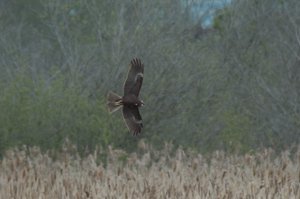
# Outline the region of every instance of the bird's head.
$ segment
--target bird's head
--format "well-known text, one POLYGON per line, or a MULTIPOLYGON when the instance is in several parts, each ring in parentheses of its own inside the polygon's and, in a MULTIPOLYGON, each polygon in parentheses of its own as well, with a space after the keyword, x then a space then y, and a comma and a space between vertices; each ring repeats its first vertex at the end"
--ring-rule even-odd
POLYGON ((144 105, 144 104, 143 100, 139 100, 135 103, 135 107, 136 106, 140 107, 144 105))

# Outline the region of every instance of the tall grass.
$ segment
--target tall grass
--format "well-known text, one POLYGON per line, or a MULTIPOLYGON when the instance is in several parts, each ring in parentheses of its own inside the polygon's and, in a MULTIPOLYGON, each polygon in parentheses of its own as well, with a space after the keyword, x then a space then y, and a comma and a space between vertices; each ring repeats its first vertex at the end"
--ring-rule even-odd
POLYGON ((270 148, 254 154, 238 155, 227 155, 221 151, 216 151, 209 158, 195 153, 178 149, 174 153, 170 145, 166 145, 164 150, 156 151, 142 142, 138 144, 141 153, 128 154, 124 151, 111 148, 104 150, 95 150, 94 154, 82 158, 74 153, 75 148, 66 147, 53 159, 51 152, 42 153, 37 147, 8 150, 0 163, 0 198, 194 198, 300 198, 300 149, 291 155, 290 151, 285 151, 277 156, 270 148), (107 153, 107 164, 99 163, 99 158, 104 151, 107 153))

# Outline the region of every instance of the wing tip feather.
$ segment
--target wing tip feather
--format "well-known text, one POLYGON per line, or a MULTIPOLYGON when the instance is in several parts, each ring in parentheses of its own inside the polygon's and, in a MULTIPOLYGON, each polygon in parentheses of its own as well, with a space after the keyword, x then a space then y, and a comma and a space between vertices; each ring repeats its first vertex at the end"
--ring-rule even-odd
POLYGON ((133 58, 130 63, 131 63, 132 66, 139 66, 143 67, 143 63, 142 63, 141 59, 136 57, 137 58, 133 58))

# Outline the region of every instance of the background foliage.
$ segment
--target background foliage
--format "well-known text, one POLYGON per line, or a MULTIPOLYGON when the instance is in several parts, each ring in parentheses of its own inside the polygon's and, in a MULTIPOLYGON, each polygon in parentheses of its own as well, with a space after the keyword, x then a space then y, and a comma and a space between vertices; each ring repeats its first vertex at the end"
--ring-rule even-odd
POLYGON ((15 145, 38 145, 45 149, 60 147, 66 137, 76 144, 81 152, 93 150, 96 145, 106 146, 111 145, 134 151, 137 141, 142 138, 159 148, 166 141, 205 152, 217 149, 241 152, 264 146, 280 149, 295 142, 299 142, 300 112, 300 2, 296 0, 270 0, 252 1, 240 0, 232 1, 230 5, 217 11, 212 27, 204 29, 199 26, 200 22, 190 17, 190 5, 181 1, 145 1, 129 0, 103 1, 57 0, 41 1, 37 0, 23 1, 12 0, 0 2, 0 67, 0 152, 15 145), (141 95, 147 105, 141 110, 145 124, 143 134, 137 138, 130 136, 123 123, 120 112, 112 115, 107 114, 104 97, 109 90, 122 94, 122 85, 128 69, 128 64, 133 57, 140 57, 145 64, 145 77, 141 95))

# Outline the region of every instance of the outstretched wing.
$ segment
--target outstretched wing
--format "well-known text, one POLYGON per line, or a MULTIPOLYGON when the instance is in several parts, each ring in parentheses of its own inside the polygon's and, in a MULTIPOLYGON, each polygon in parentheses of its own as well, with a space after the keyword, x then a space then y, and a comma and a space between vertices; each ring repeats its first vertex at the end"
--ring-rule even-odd
POLYGON ((130 68, 128 73, 127 78, 124 84, 124 96, 131 94, 133 94, 138 97, 142 85, 143 79, 144 69, 144 65, 142 64, 140 59, 139 59, 136 58, 131 61, 130 68))
POLYGON ((143 128, 142 119, 138 109, 138 107, 133 106, 131 107, 127 106, 123 106, 123 116, 126 124, 128 128, 133 134, 134 135, 139 135, 137 134, 141 133, 141 129, 143 128))

